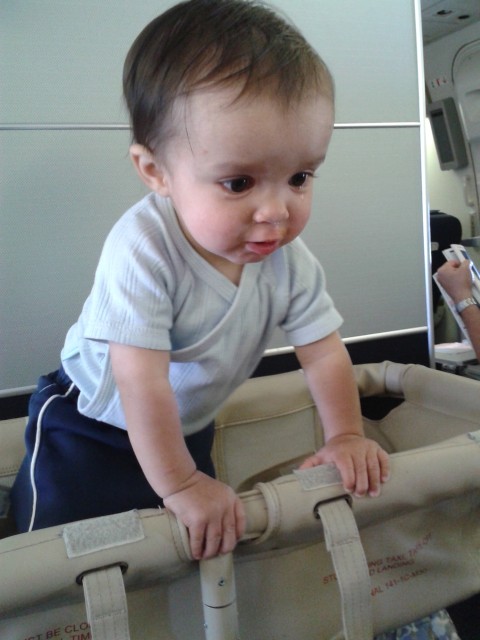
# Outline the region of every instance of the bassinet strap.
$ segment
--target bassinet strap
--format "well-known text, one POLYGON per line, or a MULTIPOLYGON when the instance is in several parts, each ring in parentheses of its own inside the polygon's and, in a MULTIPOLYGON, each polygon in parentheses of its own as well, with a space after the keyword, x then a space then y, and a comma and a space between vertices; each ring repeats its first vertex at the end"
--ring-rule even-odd
POLYGON ((316 511, 322 522, 327 548, 331 554, 341 596, 342 606, 342 617, 345 640, 371 640, 373 636, 373 629, 370 580, 368 566, 353 512, 346 499, 341 499, 319 504, 316 511))
POLYGON ((87 615, 90 626, 91 640, 130 640, 127 604, 122 569, 119 565, 116 565, 86 573, 82 577, 87 615))

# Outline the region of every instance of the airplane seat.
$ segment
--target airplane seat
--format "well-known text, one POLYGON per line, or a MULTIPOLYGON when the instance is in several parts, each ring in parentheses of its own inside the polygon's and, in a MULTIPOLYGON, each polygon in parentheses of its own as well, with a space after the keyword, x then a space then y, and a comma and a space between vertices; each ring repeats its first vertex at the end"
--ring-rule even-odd
MULTIPOLYGON (((433 275, 446 260, 441 251, 448 248, 452 244, 461 244, 462 238, 462 227, 459 219, 452 215, 436 210, 430 210, 430 229, 432 249, 431 251, 432 271, 433 275)), ((441 296, 439 288, 433 283, 432 289, 433 303, 433 309, 436 313, 441 296)))

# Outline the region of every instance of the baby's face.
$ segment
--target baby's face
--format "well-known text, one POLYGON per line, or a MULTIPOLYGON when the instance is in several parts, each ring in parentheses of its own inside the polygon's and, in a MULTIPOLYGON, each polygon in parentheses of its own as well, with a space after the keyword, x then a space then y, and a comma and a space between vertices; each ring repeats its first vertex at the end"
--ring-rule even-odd
POLYGON ((325 158, 333 127, 333 110, 330 100, 319 95, 286 109, 266 94, 254 97, 245 97, 232 104, 233 92, 229 89, 196 92, 186 103, 184 112, 178 120, 178 133, 167 143, 163 165, 165 182, 164 195, 169 195, 174 205, 182 229, 191 244, 204 258, 221 271, 231 273, 231 266, 260 261, 299 235, 310 218, 313 176, 325 158))

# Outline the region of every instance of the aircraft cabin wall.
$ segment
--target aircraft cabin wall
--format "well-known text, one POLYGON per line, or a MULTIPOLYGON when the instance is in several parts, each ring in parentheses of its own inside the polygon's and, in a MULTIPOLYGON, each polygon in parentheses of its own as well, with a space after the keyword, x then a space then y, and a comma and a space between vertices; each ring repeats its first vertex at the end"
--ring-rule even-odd
MULTIPOLYGON (((428 101, 432 103, 438 116, 437 107, 445 100, 453 99, 457 111, 460 124, 460 133, 465 145, 466 155, 466 165, 459 168, 450 168, 442 170, 433 133, 434 125, 430 126, 430 120, 426 121, 427 147, 426 159, 428 194, 431 209, 451 214, 460 220, 462 227, 462 242, 469 245, 469 254, 475 263, 480 267, 480 247, 470 238, 480 236, 479 194, 480 188, 480 22, 476 22, 429 44, 424 48, 425 78, 428 101)), ((463 339, 453 317, 444 304, 439 304, 435 314, 434 331, 436 343, 449 342, 463 339)))
POLYGON ((459 218, 462 224, 463 236, 467 238, 480 234, 480 213, 478 192, 480 187, 480 21, 437 40, 426 46, 424 52, 426 88, 431 101, 435 102, 448 98, 453 98, 457 106, 464 135, 467 142, 468 165, 459 169, 441 170, 431 133, 427 144, 427 160, 428 190, 431 209, 439 209, 459 218), (463 54, 476 66, 471 78, 474 83, 467 91, 469 104, 465 105, 459 92, 458 62, 463 54), (477 124, 476 134, 465 129, 465 118, 472 115, 477 124))
MULTIPOLYGON (((24 0, 0 4, 0 81, 3 88, 0 104, 0 142, 2 150, 0 234, 0 392, 4 397, 29 390, 39 375, 56 367, 66 331, 76 319, 87 296, 104 239, 116 219, 146 192, 128 161, 130 134, 121 95, 121 76, 124 57, 134 38, 151 19, 174 2, 163 0, 82 2, 24 0)), ((319 51, 333 72, 337 86, 336 127, 327 160, 318 175, 312 218, 303 237, 326 269, 330 292, 345 320, 342 334, 348 344, 367 343, 374 337, 386 346, 392 336, 417 336, 427 354, 428 295, 429 277, 425 265, 425 210, 422 155, 424 111, 422 49, 418 21, 420 13, 416 0, 321 0, 277 0, 275 5, 284 10, 319 51)), ((363 359, 393 359, 386 347, 375 357, 363 359)), ((415 360, 403 349, 403 358, 415 360)), ((280 338, 272 346, 283 346, 280 338)))

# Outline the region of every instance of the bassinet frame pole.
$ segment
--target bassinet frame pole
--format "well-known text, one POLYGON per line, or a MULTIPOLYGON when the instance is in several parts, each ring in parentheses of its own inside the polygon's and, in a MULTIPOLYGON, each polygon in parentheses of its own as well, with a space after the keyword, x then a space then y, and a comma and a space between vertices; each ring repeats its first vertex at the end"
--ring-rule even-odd
POLYGON ((208 560, 201 560, 199 564, 204 620, 205 636, 206 640, 239 640, 238 622, 233 560, 233 554, 223 554, 208 560))

